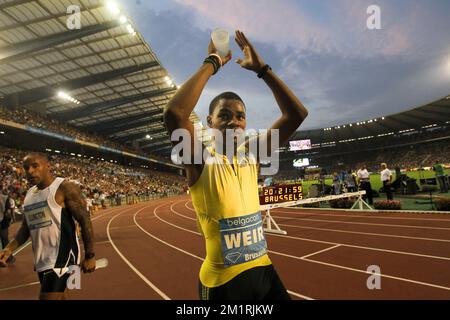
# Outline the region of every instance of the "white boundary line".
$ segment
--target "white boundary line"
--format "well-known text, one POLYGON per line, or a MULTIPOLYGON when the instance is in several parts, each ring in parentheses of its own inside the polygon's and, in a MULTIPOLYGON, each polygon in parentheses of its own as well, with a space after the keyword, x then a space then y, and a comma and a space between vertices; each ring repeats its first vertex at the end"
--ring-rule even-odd
MULTIPOLYGON (((279 236, 284 237, 291 239, 310 242, 333 245, 338 245, 353 248, 365 250, 377 251, 398 254, 415 256, 450 261, 450 257, 446 257, 429 255, 410 252, 401 251, 385 249, 372 247, 362 246, 348 244, 314 239, 304 238, 293 236, 275 234, 271 234, 267 233, 267 235, 279 236)), ((313 227, 301 227, 304 228, 310 228, 319 229, 313 227)), ((335 231, 328 229, 324 231, 335 231)), ((187 218, 186 216, 179 214, 180 215, 187 218)), ((284 226, 289 226, 288 224, 284 226)))
POLYGON ((337 208, 319 208, 297 207, 289 207, 285 206, 287 207, 276 207, 279 208, 283 208, 307 210, 327 210, 332 211, 353 212, 358 212, 375 213, 373 214, 380 213, 388 213, 419 214, 439 214, 450 215, 450 211, 433 211, 431 210, 427 211, 421 210, 423 211, 417 210, 380 210, 376 209, 372 210, 347 209, 337 208))
POLYGON ((39 280, 38 282, 33 282, 25 284, 13 286, 14 287, 0 288, 0 292, 4 292, 10 290, 26 287, 35 285, 40 284, 39 280))
POLYGON ((450 230, 450 228, 438 227, 419 226, 411 225, 401 225, 383 224, 377 223, 355 222, 350 221, 330 220, 311 219, 307 218, 294 218, 283 216, 274 216, 274 218, 280 219, 299 220, 304 221, 321 222, 343 224, 365 225, 378 226, 390 227, 407 228, 421 229, 438 230, 450 230))
POLYGON ((294 292, 290 290, 287 290, 288 293, 294 296, 301 298, 305 300, 316 300, 312 298, 298 293, 294 292))
MULTIPOLYGON (((275 251, 269 250, 271 253, 299 260, 330 266, 337 268, 353 271, 361 273, 368 274, 367 270, 362 270, 343 266, 335 264, 327 263, 306 258, 290 255, 283 253, 275 251)), ((401 281, 422 285, 450 291, 450 287, 441 286, 435 284, 418 281, 384 274, 379 275, 383 277, 401 281)), ((353 247, 358 247, 356 246, 351 246, 343 244, 329 242, 329 244, 333 244, 335 246, 328 248, 326 248, 325 251, 333 249, 337 247, 337 245, 353 247)), ((450 258, 436 257, 416 254, 408 253, 402 253, 405 254, 419 256, 423 256, 429 258, 431 257, 446 260, 450 260, 450 258)), ((379 249, 372 249, 375 250, 388 252, 399 253, 403 252, 389 250, 379 249)), ((302 239, 296 237, 281 235, 272 234, 276 236, 297 239, 302 239)), ((320 252, 316 252, 313 254, 317 254, 320 252)))
POLYGON ((449 257, 434 256, 430 255, 400 251, 370 247, 369 247, 339 243, 327 241, 317 240, 311 239, 292 236, 284 235, 272 234, 268 234, 271 236, 285 237, 290 239, 319 243, 332 245, 336 245, 338 244, 344 247, 354 248, 366 250, 385 252, 397 254, 408 255, 428 258, 432 258, 434 259, 450 261, 449 257))
MULTIPOLYGON (((181 252, 197 259, 201 261, 204 261, 204 259, 198 256, 188 252, 165 241, 157 237, 150 233, 146 230, 138 223, 136 218, 138 213, 135 213, 133 217, 134 222, 139 229, 149 236, 158 241, 172 248, 181 252)), ((156 216, 156 210, 160 207, 164 205, 165 204, 158 205, 160 206, 155 207, 153 212, 156 216)))
MULTIPOLYGON (((433 284, 419 281, 417 281, 405 278, 399 277, 383 274, 378 274, 382 277, 412 283, 425 286, 432 287, 444 290, 450 291, 450 287, 447 287, 433 284)), ((366 271, 368 270, 362 270, 354 268, 328 263, 314 260, 305 258, 306 259, 301 259, 301 260, 310 262, 329 266, 337 268, 342 269, 353 271, 366 274, 372 274, 366 271)))
MULTIPOLYGON (((122 259, 140 278, 148 285, 159 295, 165 300, 170 300, 170 298, 155 285, 150 281, 127 259, 125 257, 121 252, 116 246, 113 241, 110 234, 110 226, 112 222, 117 216, 121 215, 121 213, 118 213, 109 221, 106 229, 108 238, 111 243, 111 244, 117 253, 122 259)), ((151 206, 146 206, 137 211, 138 212, 139 212, 151 206)))
MULTIPOLYGON (((170 244, 160 239, 155 236, 150 234, 145 230, 138 225, 138 227, 148 235, 155 239, 172 248, 202 261, 204 261, 204 259, 199 257, 180 248, 170 244)), ((155 208, 153 212, 154 214, 157 218, 165 223, 177 228, 190 232, 197 235, 201 236, 201 234, 181 227, 179 227, 166 221, 158 216, 156 212, 157 209, 166 204, 161 204, 161 205, 155 208)), ((289 294, 308 300, 314 300, 313 298, 305 296, 293 291, 287 290, 289 294)), ((136 224, 136 220, 137 212, 134 217, 133 217, 136 224)), ((172 210, 172 205, 170 208, 171 212, 172 210)))
POLYGON ((186 201, 184 205, 185 205, 185 206, 188 210, 196 212, 195 211, 195 209, 193 208, 191 208, 187 205, 190 201, 192 204, 192 201, 190 200, 186 200, 188 201, 184 200, 185 201, 186 201))
POLYGON ((322 228, 313 227, 305 226, 301 226, 286 224, 278 224, 281 226, 285 226, 289 227, 306 229, 324 231, 328 231, 341 233, 345 233, 356 234, 373 236, 386 237, 401 238, 405 239, 420 240, 431 241, 442 242, 446 242, 450 243, 450 240, 444 239, 426 238, 420 237, 404 236, 400 235, 384 234, 372 233, 366 232, 352 231, 336 229, 322 228))
MULTIPOLYGON (((283 212, 296 214, 307 215, 312 213, 298 213, 281 210, 286 209, 318 211, 326 210, 329 211, 338 211, 354 213, 359 212, 365 212, 369 214, 379 213, 383 213, 390 214, 388 213, 416 214, 414 213, 423 214, 445 214, 450 215, 450 212, 446 211, 417 211, 395 210, 371 210, 356 210, 333 208, 315 208, 293 207, 278 207, 271 210, 276 210, 276 212, 283 212)), ((340 215, 321 213, 315 213, 316 215, 325 216, 348 217, 355 217, 377 219, 391 219, 410 220, 437 221, 441 221, 450 222, 450 219, 435 219, 419 218, 397 217, 389 217, 370 215, 365 216, 361 215, 354 215, 346 214, 340 215)), ((191 211, 195 211, 195 210, 186 205, 190 202, 192 203, 192 200, 188 200, 185 204, 185 207, 191 211)))
POLYGON ((128 225, 128 226, 112 227, 111 226, 110 230, 117 230, 130 228, 134 228, 137 226, 133 225, 128 225))
POLYGON ((110 244, 109 240, 105 240, 105 241, 96 242, 95 245, 108 244, 110 244))
POLYGON ((186 216, 181 214, 177 211, 174 208, 173 210, 173 206, 183 201, 186 201, 184 200, 180 200, 182 201, 175 202, 170 206, 170 210, 177 215, 182 217, 188 219, 195 221, 197 220, 197 219, 186 216))
MULTIPOLYGON (((201 233, 193 231, 189 229, 184 228, 171 223, 163 219, 156 214, 156 212, 154 212, 154 215, 161 221, 174 227, 185 231, 188 232, 201 236, 201 233)), ((170 210, 172 210, 171 208, 170 210)))
MULTIPOLYGON (((302 257, 295 256, 274 251, 269 251, 270 253, 294 259, 320 264, 337 268, 347 270, 353 271, 366 274, 372 274, 364 270, 358 269, 344 266, 315 260, 309 259, 307 258, 309 255, 302 257)), ((377 274, 383 277, 401 281, 408 282, 425 286, 434 287, 436 288, 450 291, 450 287, 441 286, 429 283, 418 281, 405 278, 393 276, 385 274, 377 274)), ((336 246, 325 249, 321 252, 336 248, 336 246)), ((312 254, 318 254, 320 252, 316 252, 312 254)))
MULTIPOLYGON (((419 218, 403 217, 390 217, 375 215, 368 215, 374 213, 368 210, 367 215, 360 215, 342 214, 342 215, 326 213, 319 213, 313 212, 309 213, 303 212, 294 212, 306 209, 313 211, 312 208, 285 207, 285 208, 280 208, 274 209, 274 213, 288 213, 298 215, 305 215, 328 216, 342 217, 351 218, 358 218, 381 219, 405 220, 429 221, 441 221, 450 223, 450 219, 440 219, 436 218, 436 219, 419 218), (288 210, 293 210, 295 211, 286 211, 288 210), (287 210, 282 210, 286 208, 287 210)), ((314 210, 322 210, 326 209, 330 211, 338 210, 336 209, 330 210, 327 208, 318 209, 314 208, 314 210)))
POLYGON ((338 245, 333 246, 319 251, 315 252, 312 253, 301 257, 301 259, 304 259, 308 257, 322 253, 336 248, 342 246, 338 244, 338 245))

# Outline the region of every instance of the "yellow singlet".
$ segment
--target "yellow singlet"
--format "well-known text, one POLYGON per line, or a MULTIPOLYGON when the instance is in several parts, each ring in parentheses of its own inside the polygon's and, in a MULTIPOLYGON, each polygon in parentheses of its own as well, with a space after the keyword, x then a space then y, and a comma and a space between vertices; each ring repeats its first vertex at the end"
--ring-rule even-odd
POLYGON ((249 162, 248 157, 238 162, 236 157, 233 158, 234 170, 226 156, 220 154, 209 148, 210 155, 197 182, 189 188, 199 224, 206 241, 206 257, 200 270, 199 278, 203 285, 210 288, 223 285, 242 272, 255 267, 271 265, 271 262, 267 254, 266 242, 263 234, 258 192, 257 175, 257 165, 249 162))

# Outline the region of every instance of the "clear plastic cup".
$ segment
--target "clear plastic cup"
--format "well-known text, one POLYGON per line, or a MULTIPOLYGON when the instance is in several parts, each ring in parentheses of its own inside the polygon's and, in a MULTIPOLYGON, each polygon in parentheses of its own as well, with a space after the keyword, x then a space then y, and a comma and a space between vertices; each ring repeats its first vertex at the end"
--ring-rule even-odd
POLYGON ((217 28, 213 30, 211 34, 211 38, 216 49, 217 49, 218 53, 221 57, 225 57, 228 53, 229 49, 229 34, 227 30, 223 28, 217 28))

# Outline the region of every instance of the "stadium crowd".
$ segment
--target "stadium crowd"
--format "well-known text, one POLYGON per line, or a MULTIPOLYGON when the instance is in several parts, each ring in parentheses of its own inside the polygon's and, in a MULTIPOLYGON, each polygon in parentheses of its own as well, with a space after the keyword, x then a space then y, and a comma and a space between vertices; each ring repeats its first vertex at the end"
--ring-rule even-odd
MULTIPOLYGON (((105 205, 107 200, 112 204, 119 204, 125 197, 156 196, 166 196, 170 194, 183 194, 187 189, 184 178, 175 174, 139 168, 122 166, 114 163, 92 159, 59 155, 51 155, 51 161, 55 176, 63 177, 79 183, 84 195, 88 201, 105 205)), ((18 208, 23 202, 26 192, 30 187, 26 179, 22 166, 22 159, 28 153, 25 151, 7 148, 0 146, 0 190, 15 200, 18 208)))
POLYGON ((361 154, 357 154, 349 155, 342 159, 341 162, 352 164, 355 168, 359 168, 364 162, 370 172, 378 172, 379 170, 380 163, 385 162, 389 164, 389 168, 393 170, 397 167, 405 171, 417 170, 423 168, 431 167, 437 162, 445 164, 450 164, 450 146, 448 141, 440 141, 442 142, 437 142, 418 144, 397 148, 368 151, 361 154))
MULTIPOLYGON (((311 156, 311 165, 326 169, 323 171, 330 175, 334 172, 339 172, 346 171, 350 169, 355 172, 360 168, 363 163, 367 166, 367 171, 377 173, 380 171, 380 164, 384 162, 388 164, 388 168, 392 170, 398 168, 404 172, 406 171, 419 170, 423 168, 430 168, 437 162, 450 167, 450 146, 449 141, 443 141, 431 142, 405 146, 396 148, 382 148, 375 150, 369 150, 342 154, 322 153, 311 156)), ((292 167, 292 160, 282 161, 281 169, 275 177, 278 181, 288 180, 292 180, 305 177, 308 180, 310 170, 298 169, 292 167)), ((315 176, 319 175, 319 170, 313 170, 315 176)), ((308 155, 297 157, 308 157, 308 155)))

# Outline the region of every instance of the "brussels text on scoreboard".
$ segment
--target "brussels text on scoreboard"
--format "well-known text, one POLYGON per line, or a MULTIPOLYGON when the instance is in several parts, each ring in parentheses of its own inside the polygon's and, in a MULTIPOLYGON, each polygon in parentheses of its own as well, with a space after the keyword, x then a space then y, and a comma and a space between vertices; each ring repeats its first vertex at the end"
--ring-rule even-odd
POLYGON ((291 184, 289 185, 281 185, 266 187, 263 188, 260 194, 260 205, 271 204, 283 202, 295 201, 303 199, 302 194, 302 184, 291 184))

